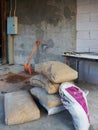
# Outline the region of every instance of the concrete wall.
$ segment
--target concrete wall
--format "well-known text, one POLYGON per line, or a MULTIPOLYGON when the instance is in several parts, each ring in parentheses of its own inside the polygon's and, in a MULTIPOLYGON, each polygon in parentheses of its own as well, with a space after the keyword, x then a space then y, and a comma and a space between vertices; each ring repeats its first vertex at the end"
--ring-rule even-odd
MULTIPOLYGON (((98 52, 98 0, 77 0, 77 50, 80 51, 87 51, 87 52, 89 51, 98 52)), ((98 78, 97 80, 98 74, 98 63, 86 62, 81 62, 80 73, 80 79, 85 81, 93 83, 98 84, 98 78)))
POLYGON ((16 64, 24 64, 27 60, 33 47, 33 45, 37 38, 41 40, 41 44, 39 47, 37 52, 32 61, 32 63, 36 63, 45 61, 50 60, 59 60, 63 61, 65 59, 60 55, 62 55, 64 51, 76 50, 76 0, 27 0, 17 0, 17 6, 16 15, 18 16, 19 20, 19 30, 18 35, 15 35, 14 38, 14 59, 16 64))

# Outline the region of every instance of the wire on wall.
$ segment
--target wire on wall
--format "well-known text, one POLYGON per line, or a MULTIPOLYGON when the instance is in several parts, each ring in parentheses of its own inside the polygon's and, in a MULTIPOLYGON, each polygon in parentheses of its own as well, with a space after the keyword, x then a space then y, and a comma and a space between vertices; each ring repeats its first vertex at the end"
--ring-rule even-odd
MULTIPOLYGON (((10 0, 10 13, 9 14, 11 18, 12 15, 12 7, 13 5, 12 0, 10 0)), ((16 3, 17 5, 16 1, 17 0, 14 0, 14 17, 16 14, 16 3)))
POLYGON ((14 17, 16 14, 16 0, 15 1, 15 5, 14 12, 14 17))
POLYGON ((11 17, 12 9, 12 0, 10 0, 10 14, 9 14, 11 17))

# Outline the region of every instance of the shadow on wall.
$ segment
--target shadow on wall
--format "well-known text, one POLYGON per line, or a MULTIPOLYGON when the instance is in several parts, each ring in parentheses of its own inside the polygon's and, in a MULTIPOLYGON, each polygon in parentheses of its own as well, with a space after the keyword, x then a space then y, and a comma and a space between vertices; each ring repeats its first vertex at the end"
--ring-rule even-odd
POLYGON ((54 47, 54 43, 52 39, 44 40, 44 31, 42 30, 40 25, 37 25, 37 28, 35 32, 36 36, 36 39, 40 39, 41 42, 40 49, 41 52, 46 53, 47 52, 49 48, 53 48, 54 47))
POLYGON ((55 56, 52 55, 52 57, 50 53, 48 53, 48 51, 49 49, 54 47, 54 43, 52 39, 50 39, 46 41, 42 41, 40 46, 38 47, 38 51, 36 53, 35 63, 42 62, 42 61, 46 61, 48 58, 48 61, 50 56, 50 59, 55 56))
POLYGON ((41 45, 42 52, 46 53, 47 52, 49 48, 53 48, 54 47, 54 43, 52 39, 48 39, 50 40, 44 41, 43 42, 41 45))

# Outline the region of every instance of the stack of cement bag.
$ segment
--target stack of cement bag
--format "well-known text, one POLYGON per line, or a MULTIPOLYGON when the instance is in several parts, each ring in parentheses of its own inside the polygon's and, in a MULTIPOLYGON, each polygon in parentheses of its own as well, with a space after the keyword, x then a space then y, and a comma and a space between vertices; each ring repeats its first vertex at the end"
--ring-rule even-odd
POLYGON ((30 79, 30 84, 35 87, 31 89, 31 93, 39 102, 48 112, 48 115, 54 114, 63 110, 64 110, 64 108, 62 104, 58 93, 59 87, 62 82, 73 82, 73 80, 77 79, 78 75, 77 71, 73 70, 72 68, 65 64, 61 62, 53 61, 47 61, 49 62, 40 63, 35 65, 35 69, 34 67, 35 72, 39 73, 38 75, 34 76, 30 79))

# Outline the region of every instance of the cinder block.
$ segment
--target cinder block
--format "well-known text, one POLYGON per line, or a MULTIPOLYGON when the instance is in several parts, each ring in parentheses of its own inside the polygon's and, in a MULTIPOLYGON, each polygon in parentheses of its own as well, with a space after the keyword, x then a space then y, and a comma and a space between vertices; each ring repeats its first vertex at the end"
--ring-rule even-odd
POLYGON ((90 0, 77 0, 77 4, 78 6, 85 5, 90 3, 90 0))
POLYGON ((77 30, 82 31, 82 30, 87 31, 91 30, 90 29, 90 22, 77 22, 77 30))
POLYGON ((98 50, 98 40, 83 40, 77 39, 77 50, 81 50, 80 51, 84 49, 84 50, 89 52, 98 50))
POLYGON ((77 23, 77 30, 81 30, 79 31, 83 30, 87 31, 94 30, 98 30, 98 22, 81 22, 77 23))
POLYGON ((98 0, 90 0, 90 3, 93 4, 97 4, 98 2, 98 0))
POLYGON ((90 22, 89 25, 89 30, 98 30, 98 22, 90 22))
POLYGON ((77 39, 82 39, 80 40, 85 39, 89 40, 90 39, 89 32, 90 31, 78 31, 77 34, 77 39))
POLYGON ((80 22, 89 22, 90 20, 90 13, 84 13, 86 14, 81 13, 77 15, 77 21, 80 22))
POLYGON ((77 14, 84 13, 90 13, 91 11, 91 6, 92 5, 89 4, 85 5, 77 6, 77 14))
POLYGON ((88 53, 89 49, 89 40, 83 40, 77 39, 77 50, 80 51, 84 51, 82 52, 87 51, 88 53))
POLYGON ((91 19, 90 17, 91 22, 98 22, 98 13, 91 13, 91 19))
POLYGON ((86 43, 90 48, 94 49, 98 48, 97 45, 98 47, 98 40, 86 40, 86 41, 85 45, 86 43))
POLYGON ((94 13, 98 12, 98 1, 96 0, 93 1, 93 0, 89 2, 89 0, 87 1, 81 1, 83 0, 79 1, 79 0, 77 2, 77 13, 94 13))
POLYGON ((91 11, 89 12, 94 13, 98 12, 98 3, 93 3, 95 4, 91 4, 90 7, 91 11))
POLYGON ((98 40, 98 31, 90 31, 90 37, 93 41, 93 39, 98 40))

